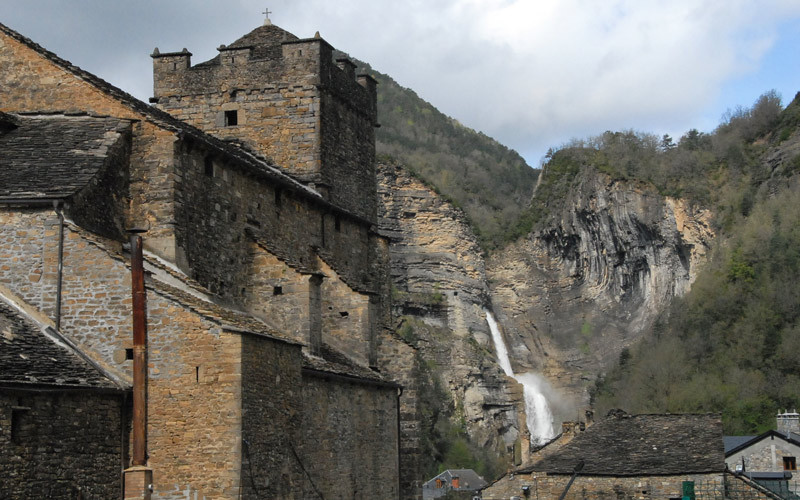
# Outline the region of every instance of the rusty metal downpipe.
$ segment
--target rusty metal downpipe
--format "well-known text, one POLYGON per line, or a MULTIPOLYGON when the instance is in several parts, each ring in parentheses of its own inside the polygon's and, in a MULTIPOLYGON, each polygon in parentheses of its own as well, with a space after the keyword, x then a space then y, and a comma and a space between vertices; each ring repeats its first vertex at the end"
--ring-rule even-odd
POLYGON ((133 321, 133 423, 132 427, 133 437, 133 449, 132 466, 145 466, 147 461, 147 434, 146 430, 147 410, 147 371, 148 367, 147 344, 146 295, 144 283, 144 273, 142 239, 140 235, 145 230, 135 229, 130 229, 131 257, 131 270, 133 321))

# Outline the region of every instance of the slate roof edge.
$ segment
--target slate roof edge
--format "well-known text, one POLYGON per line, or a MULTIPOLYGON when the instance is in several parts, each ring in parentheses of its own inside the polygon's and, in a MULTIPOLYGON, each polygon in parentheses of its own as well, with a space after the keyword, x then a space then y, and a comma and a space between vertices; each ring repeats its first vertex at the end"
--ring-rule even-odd
MULTIPOLYGON (((20 298, 4 285, 0 284, 0 299, 8 304, 21 315, 39 328, 42 334, 51 341, 64 347, 72 352, 95 369, 105 378, 110 381, 117 390, 124 391, 130 388, 127 382, 119 375, 107 369, 90 357, 76 344, 57 330, 52 322, 38 310, 20 298)), ((58 387, 60 384, 38 384, 58 387)), ((96 388, 92 386, 81 386, 90 389, 96 388)))
POLYGON ((371 378, 364 376, 360 376, 337 371, 333 369, 327 370, 302 366, 301 373, 320 378, 330 378, 367 385, 400 389, 402 385, 395 382, 385 380, 378 378, 371 378))
POLYGON ((222 330, 233 333, 249 335, 266 338, 291 345, 302 346, 308 345, 306 343, 290 338, 281 336, 273 335, 267 333, 254 331, 255 330, 248 329, 222 321, 220 323, 222 330))
MULTIPOLYGON (((686 470, 679 472, 653 472, 649 473, 645 472, 637 473, 589 473, 581 472, 577 474, 577 477, 656 477, 679 476, 690 474, 713 474, 725 472, 726 467, 721 467, 717 469, 686 470)), ((542 473, 551 476, 571 476, 575 471, 563 472, 555 472, 531 470, 527 472, 521 471, 516 473, 530 474, 537 473, 542 473)))
POLYGON ((247 150, 229 144, 209 134, 174 117, 168 113, 148 104, 97 76, 73 64, 5 25, 0 22, 0 33, 4 33, 68 72, 93 86, 105 94, 121 102, 135 112, 145 116, 150 122, 176 133, 181 138, 188 136, 205 144, 220 153, 238 161, 247 167, 247 171, 255 175, 264 175, 304 195, 324 207, 358 221, 364 225, 373 226, 375 222, 347 210, 326 200, 315 190, 303 184, 247 150))
POLYGON ((116 384, 112 387, 77 385, 35 382, 26 383, 17 381, 13 382, 9 382, 0 380, 0 391, 42 392, 43 393, 52 392, 67 393, 88 392, 97 393, 122 394, 130 392, 131 387, 119 387, 116 384))
POLYGON ((778 437, 785 441, 800 447, 800 441, 797 440, 779 431, 772 429, 774 430, 769 430, 759 435, 753 437, 749 440, 730 450, 724 453, 726 458, 768 437, 778 437))

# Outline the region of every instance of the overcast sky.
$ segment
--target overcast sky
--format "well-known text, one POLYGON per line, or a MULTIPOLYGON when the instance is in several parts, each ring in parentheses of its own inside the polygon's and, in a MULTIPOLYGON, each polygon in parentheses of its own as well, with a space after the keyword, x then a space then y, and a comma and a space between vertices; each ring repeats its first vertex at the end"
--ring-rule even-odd
POLYGON ((519 151, 535 167, 548 147, 609 130, 633 129, 678 137, 692 127, 711 132, 726 109, 750 105, 766 90, 777 89, 786 105, 800 89, 800 0, 409 0, 275 0, 264 2, 245 0, 205 1, 171 0, 0 0, 0 21, 57 54, 146 101, 152 94, 152 50, 173 51, 186 47, 193 53, 193 64, 211 58, 220 44, 228 44, 261 24, 268 6, 274 23, 302 38, 313 36, 316 31, 333 46, 370 63, 465 125, 480 131, 519 151))

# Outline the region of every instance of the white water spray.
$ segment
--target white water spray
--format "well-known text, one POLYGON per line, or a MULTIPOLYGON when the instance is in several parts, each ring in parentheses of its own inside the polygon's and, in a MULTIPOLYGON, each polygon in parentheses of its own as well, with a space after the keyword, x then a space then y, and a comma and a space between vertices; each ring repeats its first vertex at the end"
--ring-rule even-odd
POLYGON ((539 376, 531 372, 515 375, 513 372, 505 343, 493 315, 486 310, 486 319, 489 326, 497 355, 498 361, 505 374, 517 380, 523 387, 526 411, 526 423, 532 442, 540 444, 554 437, 553 422, 553 417, 546 399, 541 390, 541 382, 539 376))

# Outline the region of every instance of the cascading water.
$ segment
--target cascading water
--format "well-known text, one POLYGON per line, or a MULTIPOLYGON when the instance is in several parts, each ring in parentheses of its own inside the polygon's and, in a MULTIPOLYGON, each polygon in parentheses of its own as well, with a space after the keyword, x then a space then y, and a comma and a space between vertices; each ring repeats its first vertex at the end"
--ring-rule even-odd
POLYGON ((486 311, 486 320, 489 325, 499 364, 506 375, 516 379, 523 387, 527 418, 526 423, 532 442, 539 444, 548 440, 554 436, 553 423, 553 417, 546 399, 541 390, 541 382, 539 376, 531 372, 515 375, 513 372, 504 339, 491 312, 486 311))

